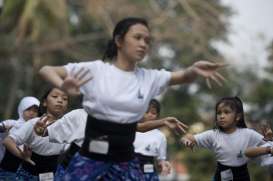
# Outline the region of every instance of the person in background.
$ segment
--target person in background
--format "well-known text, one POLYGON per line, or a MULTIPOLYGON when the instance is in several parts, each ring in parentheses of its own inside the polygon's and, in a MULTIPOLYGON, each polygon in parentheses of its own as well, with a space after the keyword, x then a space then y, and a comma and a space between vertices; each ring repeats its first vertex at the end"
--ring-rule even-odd
POLYGON ((214 152, 216 157, 217 162, 217 166, 215 174, 212 180, 219 181, 235 180, 238 181, 250 181, 249 171, 248 173, 247 163, 249 160, 244 153, 247 148, 253 146, 258 146, 264 143, 263 136, 257 132, 251 129, 246 128, 246 125, 244 119, 244 113, 242 101, 237 97, 224 97, 217 102, 215 110, 215 120, 216 128, 211 130, 206 131, 198 134, 192 135, 189 134, 183 137, 181 140, 186 146, 191 148, 196 145, 196 146, 206 148, 214 152))
MULTIPOLYGON (((166 160, 167 146, 167 141, 165 136, 159 129, 155 129, 150 131, 142 133, 136 131, 136 135, 134 143, 135 150, 136 156, 140 161, 141 169, 143 172, 145 181, 154 181, 159 180, 158 172, 164 175, 170 174, 171 168, 171 164, 166 160), (159 167, 159 171, 155 169, 159 167)), ((144 122, 148 121, 152 121, 158 119, 160 115, 160 103, 155 99, 151 99, 147 112, 144 115, 144 122)))
POLYGON ((68 103, 68 98, 67 94, 59 89, 55 88, 50 88, 42 98, 40 107, 39 107, 41 117, 35 118, 27 122, 23 125, 16 131, 10 134, 3 142, 7 149, 8 150, 17 157, 23 160, 22 165, 17 171, 16 174, 17 179, 22 180, 34 180, 52 179, 57 166, 57 159, 60 153, 64 151, 66 145, 64 144, 50 143, 48 137, 41 137, 36 134, 36 132, 41 132, 40 128, 36 126, 36 122, 46 117, 41 115, 46 114, 47 116, 47 124, 54 124, 54 121, 62 117, 67 109, 68 103), (16 145, 24 145, 23 150, 16 145))
MULTIPOLYGON (((25 122, 38 116, 38 108, 40 104, 40 101, 36 98, 31 96, 27 96, 27 97, 22 98, 18 106, 17 113, 18 111, 18 117, 20 117, 16 120, 6 120, 1 122, 0 125, 0 131, 6 136, 2 137, 1 145, 5 148, 2 144, 3 141, 7 135, 11 134, 20 128, 25 122)), ((9 150, 3 149, 1 150, 5 151, 3 153, 3 158, 0 164, 0 180, 5 178, 6 179, 15 180, 16 172, 19 167, 22 160, 12 154, 9 150)), ((16 145, 19 146, 21 145, 16 145)))

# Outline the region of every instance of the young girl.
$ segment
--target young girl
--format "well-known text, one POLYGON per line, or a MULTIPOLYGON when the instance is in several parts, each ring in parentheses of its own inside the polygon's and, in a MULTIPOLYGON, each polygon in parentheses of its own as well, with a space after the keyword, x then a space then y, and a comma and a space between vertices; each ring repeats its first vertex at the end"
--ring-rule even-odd
POLYGON ((216 129, 206 131, 202 133, 194 135, 186 135, 182 140, 185 145, 189 147, 193 147, 195 145, 212 150, 215 154, 217 162, 217 166, 214 178, 215 181, 228 181, 232 180, 241 181, 248 181, 250 180, 248 171, 247 166, 248 158, 243 154, 248 147, 261 145, 264 141, 263 140, 263 136, 253 130, 247 128, 244 121, 244 117, 243 106, 241 100, 237 97, 225 97, 220 100, 216 105, 216 114, 215 118, 216 124, 216 129))
MULTIPOLYGON (((29 96, 27 97, 22 98, 18 106, 18 110, 17 110, 19 118, 18 120, 6 120, 2 122, 1 123, 0 127, 2 131, 6 132, 7 134, 11 134, 17 130, 27 121, 38 116, 38 108, 40 104, 40 102, 37 98, 29 96)), ((5 178, 6 179, 15 180, 15 174, 22 160, 12 154, 9 150, 4 151, 4 155, 0 165, 0 180, 5 178)))
MULTIPOLYGON (((159 180, 158 174, 157 169, 156 171, 157 165, 154 163, 158 163, 159 168, 161 173, 165 175, 169 174, 171 169, 170 162, 166 161, 166 157, 167 143, 165 135, 159 130, 155 129, 144 133, 136 132, 136 137, 134 143, 135 151, 136 155, 140 162, 141 167, 141 171, 142 169, 144 175, 145 181, 154 181, 159 180)), ((160 112, 160 104, 156 99, 152 99, 150 102, 149 107, 147 111, 144 115, 144 121, 150 121, 158 119, 160 112)))
MULTIPOLYGON (((23 160, 22 166, 17 172, 17 176, 19 180, 42 180, 46 178, 49 179, 53 179, 53 174, 56 168, 58 155, 64 150, 64 144, 50 143, 48 137, 41 137, 36 134, 33 129, 39 129, 35 124, 39 119, 43 119, 43 117, 33 119, 27 122, 19 129, 15 132, 11 133, 4 141, 5 146, 10 152, 19 158, 23 160), (15 145, 21 145, 24 144, 24 149, 23 151, 15 145)), ((41 113, 45 113, 52 118, 48 121, 48 125, 52 123, 57 119, 61 117, 65 112, 67 108, 68 102, 68 98, 66 94, 62 90, 55 88, 51 88, 46 94, 43 98, 41 102, 42 102, 40 107, 41 113)))
POLYGON ((98 178, 106 179, 104 175, 111 175, 111 180, 142 180, 143 176, 137 162, 134 158, 134 149, 133 144, 137 122, 142 118, 148 107, 149 101, 154 97, 162 92, 167 86, 171 85, 180 84, 193 81, 197 75, 213 80, 220 84, 223 78, 216 70, 224 65, 203 61, 197 62, 187 69, 175 72, 170 72, 163 70, 151 70, 137 67, 137 64, 145 57, 149 50, 151 37, 150 30, 146 21, 140 18, 125 18, 118 23, 114 29, 112 38, 104 56, 106 58, 113 59, 113 63, 106 63, 100 60, 78 63, 72 63, 62 67, 46 66, 40 70, 40 74, 47 80, 71 95, 80 95, 80 89, 83 96, 83 106, 88 115, 83 146, 80 151, 72 160, 64 176, 64 180, 78 180, 81 174, 82 180, 94 180, 98 178))

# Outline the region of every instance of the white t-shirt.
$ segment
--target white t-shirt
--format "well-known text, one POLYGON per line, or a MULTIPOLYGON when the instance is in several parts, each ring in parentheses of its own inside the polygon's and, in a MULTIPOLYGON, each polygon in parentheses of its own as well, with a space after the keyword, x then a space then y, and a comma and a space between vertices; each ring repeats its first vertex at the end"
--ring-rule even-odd
POLYGON ((134 143, 135 151, 137 153, 139 153, 146 156, 151 156, 155 157, 159 160, 166 160, 166 155, 167 143, 165 135, 159 130, 157 129, 155 129, 150 131, 142 133, 140 132, 136 132, 136 135, 134 143))
MULTIPOLYGON (((259 157, 261 167, 262 166, 273 168, 273 156, 270 154, 265 154, 267 155, 263 155, 259 157)), ((273 148, 273 142, 271 141, 270 141, 266 143, 261 146, 262 147, 268 147, 268 146, 273 148)))
POLYGON ((63 116, 62 118, 58 120, 53 124, 52 124, 47 128, 48 132, 49 140, 50 142, 61 143, 67 143, 69 144, 73 142, 79 146, 81 146, 83 142, 84 138, 86 124, 87 116, 88 115, 84 109, 77 109, 72 111, 71 111, 63 116))
POLYGON ((89 69, 93 77, 93 79, 82 86, 81 91, 83 95, 83 107, 89 114, 98 119, 121 123, 132 123, 138 121, 142 118, 148 107, 150 99, 160 94, 167 86, 171 77, 171 73, 164 70, 151 70, 137 67, 134 71, 124 71, 109 63, 105 63, 100 60, 95 61, 78 63, 71 63, 65 66, 66 69, 69 75, 73 71, 75 72, 81 68, 89 69))
POLYGON ((65 148, 66 145, 64 144, 53 143, 49 142, 49 137, 43 137, 39 136, 34 132, 33 128, 35 124, 39 119, 40 118, 35 118, 28 121, 20 127, 20 128, 9 135, 12 139, 14 139, 17 145, 22 145, 24 144, 30 146, 33 152, 37 153, 37 154, 46 156, 57 155, 61 153, 65 148))
POLYGON ((222 164, 228 166, 240 166, 248 162, 249 159, 244 155, 245 150, 249 147, 257 146, 264 143, 262 135, 255 131, 247 128, 237 128, 236 131, 230 134, 227 134, 217 129, 213 130, 210 130, 194 135, 196 141, 198 146, 201 147, 206 148, 213 151, 216 156, 216 160, 222 164))
POLYGON ((7 120, 3 121, 3 123, 5 126, 6 127, 11 127, 10 131, 9 129, 9 134, 15 131, 21 127, 26 121, 22 119, 17 119, 19 120, 7 120))

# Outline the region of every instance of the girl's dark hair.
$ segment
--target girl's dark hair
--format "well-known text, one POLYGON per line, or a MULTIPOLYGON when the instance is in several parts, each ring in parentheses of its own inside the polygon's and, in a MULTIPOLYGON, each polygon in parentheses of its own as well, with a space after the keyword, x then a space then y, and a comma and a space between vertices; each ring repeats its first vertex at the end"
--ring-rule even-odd
POLYGON ((117 38, 122 39, 128 31, 131 26, 137 24, 141 24, 145 26, 149 29, 147 21, 145 19, 136 17, 129 17, 124 19, 123 19, 117 23, 115 27, 112 35, 112 39, 108 41, 108 44, 105 52, 102 59, 104 61, 105 59, 109 59, 111 60, 117 56, 117 46, 115 42, 116 37, 117 38))
POLYGON ((53 87, 49 87, 51 88, 48 88, 45 94, 41 97, 40 101, 40 105, 38 109, 38 115, 39 117, 46 113, 47 111, 47 107, 43 105, 45 100, 46 100, 51 91, 55 88, 53 87))
POLYGON ((156 109, 158 116, 160 115, 160 111, 161 107, 159 101, 155 99, 151 99, 150 103, 149 104, 149 108, 152 107, 156 109))
MULTIPOLYGON (((217 120, 217 111, 218 107, 220 104, 224 104, 225 106, 229 106, 231 109, 235 111, 238 116, 239 113, 240 117, 240 118, 236 126, 240 128, 245 128, 247 127, 245 123, 244 116, 243 104, 240 98, 236 96, 234 97, 225 97, 219 100, 216 105, 215 110, 216 111, 215 116, 215 123, 217 120)), ((221 131, 221 128, 216 125, 216 127, 220 129, 221 131)))

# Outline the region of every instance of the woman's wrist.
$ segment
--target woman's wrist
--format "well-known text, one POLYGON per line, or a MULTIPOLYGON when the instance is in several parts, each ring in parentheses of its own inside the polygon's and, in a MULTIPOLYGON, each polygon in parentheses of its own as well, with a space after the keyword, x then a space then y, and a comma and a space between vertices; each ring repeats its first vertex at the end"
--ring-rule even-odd
POLYGON ((196 78, 197 75, 194 69, 194 66, 193 65, 185 69, 184 74, 184 76, 187 81, 191 81, 196 78))

